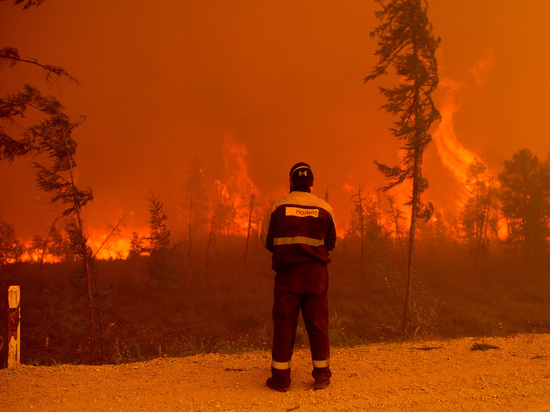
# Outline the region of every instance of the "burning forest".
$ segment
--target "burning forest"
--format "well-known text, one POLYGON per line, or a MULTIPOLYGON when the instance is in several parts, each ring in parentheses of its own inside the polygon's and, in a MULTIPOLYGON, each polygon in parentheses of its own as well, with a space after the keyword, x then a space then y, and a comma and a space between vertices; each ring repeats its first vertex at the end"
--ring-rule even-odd
MULTIPOLYGON (((315 9, 284 2, 292 18, 271 3, 210 9, 200 5, 154 11, 148 1, 138 5, 123 2, 143 28, 143 32, 114 8, 111 15, 94 7, 46 1, 19 9, 16 2, 0 2, 6 45, 0 45, 0 188, 0 242, 1 308, 6 307, 8 286, 21 285, 23 362, 31 364, 132 362, 157 357, 270 348, 273 275, 270 258, 261 241, 261 226, 272 200, 289 192, 288 171, 294 162, 307 161, 315 172, 313 193, 334 208, 338 243, 331 255, 329 300, 331 344, 349 346, 366 342, 433 337, 500 336, 521 332, 550 333, 550 158, 539 98, 550 82, 536 82, 542 93, 528 95, 550 59, 524 45, 541 33, 524 30, 522 42, 509 36, 486 19, 489 12, 472 0, 456 6, 421 3, 431 23, 425 25, 425 50, 414 60, 426 70, 420 77, 397 53, 419 49, 406 45, 385 56, 393 27, 384 25, 372 4, 315 9), (78 47, 67 34, 83 14, 97 16, 108 28, 87 27, 77 31, 78 47), (474 31, 480 42, 465 52, 466 33, 457 31, 450 14, 474 31), (511 49, 540 64, 527 74, 509 54, 511 49), (424 93, 420 106, 407 112, 409 97, 424 93), (57 30, 61 16, 68 16, 68 27, 57 30), (283 25, 289 30, 276 34, 271 24, 283 25), (40 37, 44 35, 36 47, 29 39, 40 37), (25 24, 29 34, 19 34, 25 24)), ((518 6, 501 6, 501 20, 518 26, 518 6)), ((6 324, 0 324, 0 367, 7 354, 6 324)), ((308 346, 307 333, 300 322, 296 345, 308 346)), ((539 1, 542 16, 549 5, 539 1)))

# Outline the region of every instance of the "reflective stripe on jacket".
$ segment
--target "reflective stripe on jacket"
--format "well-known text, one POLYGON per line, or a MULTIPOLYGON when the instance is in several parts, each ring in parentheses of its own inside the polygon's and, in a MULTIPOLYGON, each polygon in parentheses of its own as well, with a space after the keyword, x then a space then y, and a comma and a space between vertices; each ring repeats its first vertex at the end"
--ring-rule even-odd
POLYGON ((325 264, 330 263, 329 252, 336 246, 336 233, 334 221, 334 214, 332 208, 328 203, 311 193, 295 190, 275 200, 268 211, 262 225, 262 240, 266 248, 272 252, 273 269, 278 272, 296 264, 318 263, 325 264))

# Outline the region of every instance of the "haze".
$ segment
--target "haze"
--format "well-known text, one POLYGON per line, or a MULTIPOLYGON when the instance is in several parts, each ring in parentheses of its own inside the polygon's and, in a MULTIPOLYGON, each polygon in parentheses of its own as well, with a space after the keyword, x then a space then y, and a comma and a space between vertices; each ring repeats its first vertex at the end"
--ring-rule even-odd
MULTIPOLYGON (((363 79, 375 63, 375 41, 368 36, 377 24, 373 16, 376 6, 373 1, 215 1, 48 0, 39 7, 22 11, 10 1, 0 2, 0 47, 16 47, 21 55, 65 68, 79 83, 61 79, 48 85, 37 68, 22 64, 0 70, 0 93, 3 97, 28 83, 59 99, 74 122, 82 115, 87 118, 72 134, 77 142, 78 186, 93 188, 95 200, 84 210, 87 227, 102 230, 124 216, 127 227, 147 227, 147 197, 152 190, 167 207, 169 220, 174 218, 183 197, 183 181, 188 164, 197 157, 209 177, 227 183, 237 174, 245 174, 265 199, 287 189, 288 170, 297 161, 307 161, 316 174, 315 192, 323 198, 327 189, 341 225, 350 220, 350 197, 359 186, 371 193, 385 181, 375 169, 374 160, 397 165, 399 143, 389 132, 393 119, 379 109, 383 102, 377 86, 393 84, 390 76, 383 83, 363 84, 363 79), (232 167, 230 149, 239 151, 246 163, 232 167)), ((501 161, 525 147, 544 160, 549 152, 548 109, 550 58, 548 53, 550 1, 515 2, 498 0, 431 0, 429 14, 436 35, 442 39, 438 55, 441 85, 436 94, 436 105, 447 117, 445 136, 455 139, 454 151, 462 150, 474 156, 489 152, 501 161)), ((58 211, 35 186, 31 158, 0 165, 0 219, 14 225, 17 236, 26 239, 35 234, 45 235, 58 211)), ((462 188, 457 170, 463 160, 453 165, 445 160, 445 152, 434 139, 426 153, 424 173, 431 185, 425 196, 439 208, 454 214, 462 188)))

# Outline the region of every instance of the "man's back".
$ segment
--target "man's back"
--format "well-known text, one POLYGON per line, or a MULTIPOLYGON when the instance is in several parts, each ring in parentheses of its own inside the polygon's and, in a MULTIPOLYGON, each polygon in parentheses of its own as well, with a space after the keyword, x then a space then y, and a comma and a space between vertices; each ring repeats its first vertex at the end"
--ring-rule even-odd
POLYGON ((262 239, 265 243, 268 250, 273 251, 273 270, 280 271, 292 265, 301 264, 328 264, 330 260, 328 251, 334 249, 336 242, 336 234, 332 207, 325 201, 306 191, 295 190, 275 200, 267 214, 262 229, 262 239))

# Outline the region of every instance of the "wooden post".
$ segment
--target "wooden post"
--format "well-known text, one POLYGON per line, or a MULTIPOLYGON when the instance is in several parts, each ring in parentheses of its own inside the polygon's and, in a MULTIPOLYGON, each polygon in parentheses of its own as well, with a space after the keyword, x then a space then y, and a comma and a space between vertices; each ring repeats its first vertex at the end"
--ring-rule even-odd
POLYGON ((8 292, 9 311, 8 322, 8 367, 14 367, 20 364, 20 286, 10 286, 8 292))

